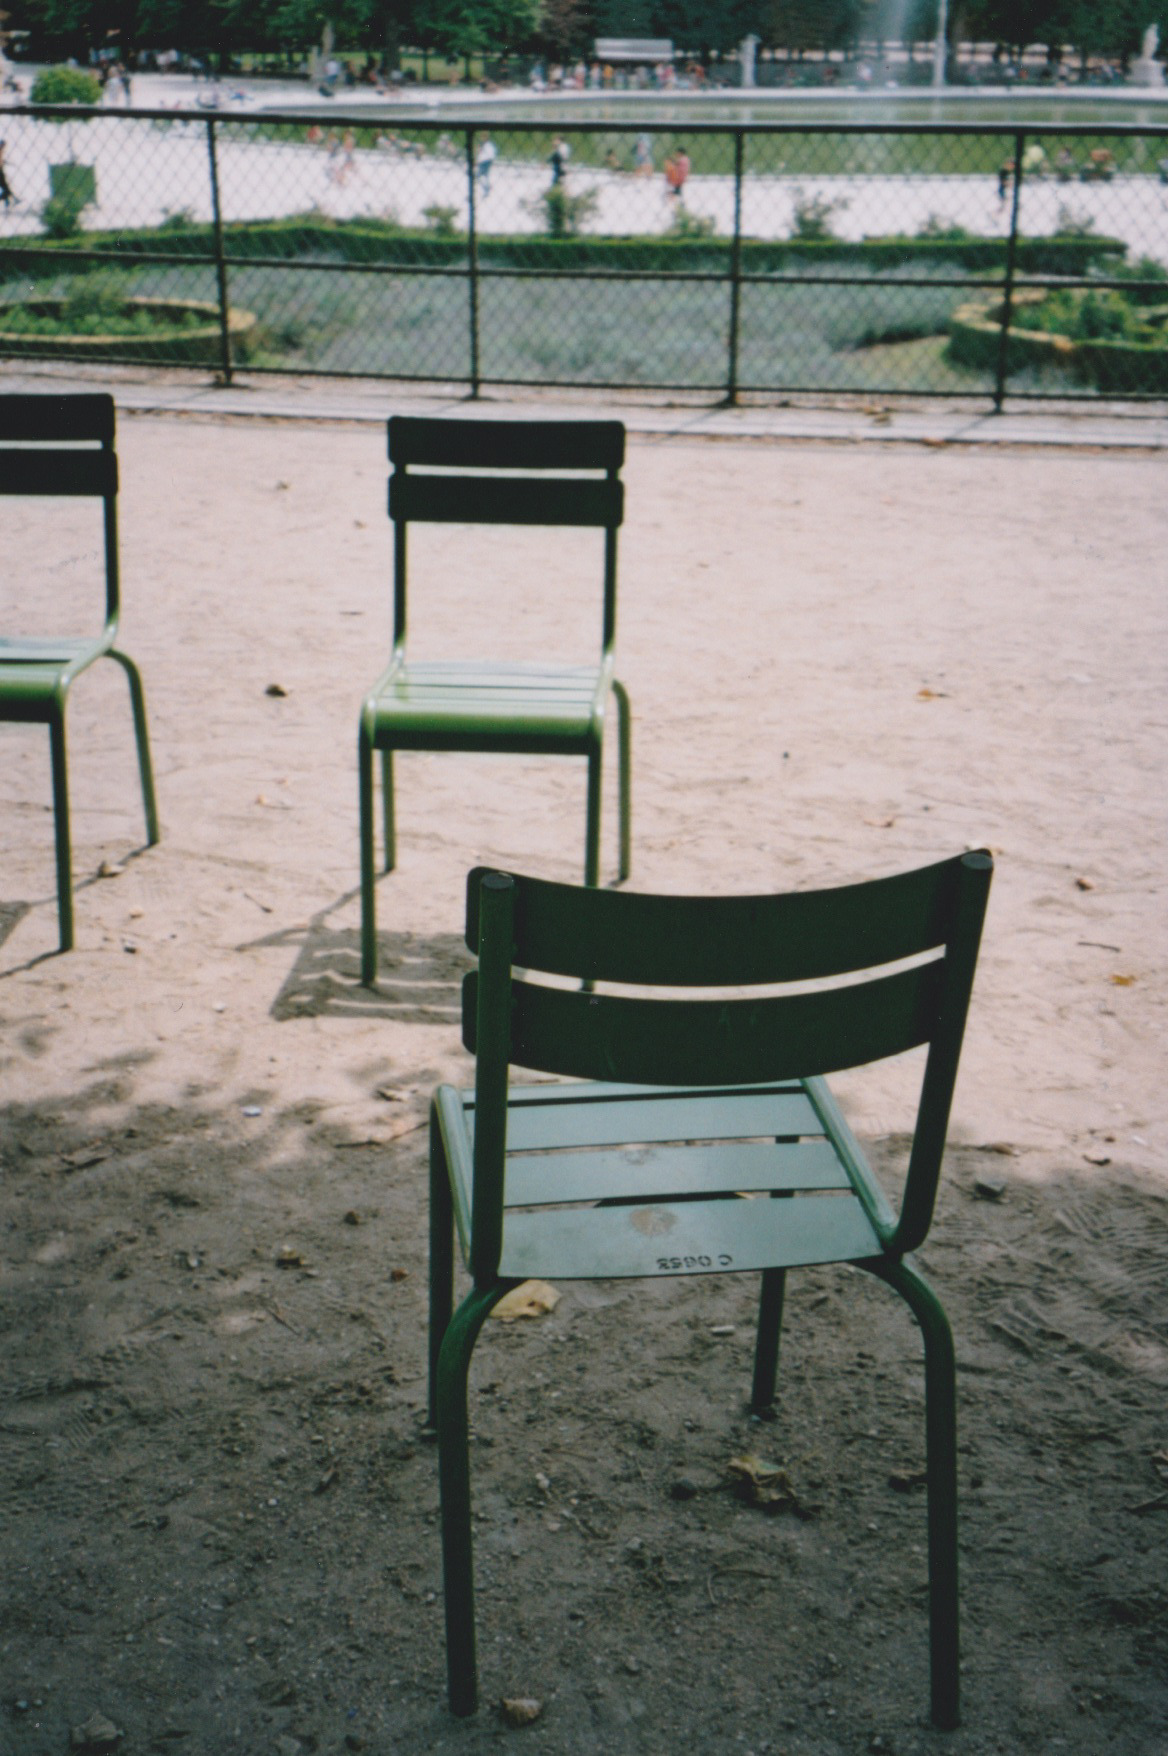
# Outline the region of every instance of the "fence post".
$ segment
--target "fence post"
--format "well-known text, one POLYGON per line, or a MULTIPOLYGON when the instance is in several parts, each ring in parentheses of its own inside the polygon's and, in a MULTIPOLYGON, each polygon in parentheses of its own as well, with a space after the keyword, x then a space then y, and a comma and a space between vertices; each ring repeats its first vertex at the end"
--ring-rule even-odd
POLYGON ((206 121, 213 220, 213 233, 219 308, 222 377, 225 384, 230 385, 232 381, 232 365, 229 323, 229 294, 227 268, 223 241, 222 220, 217 159, 215 118, 209 116, 206 121))
POLYGON ((740 321, 742 194, 744 151, 744 134, 741 128, 734 133, 735 156, 734 213, 734 227, 731 248, 731 285, 729 343, 729 364, 726 402, 732 406, 736 405, 738 392, 738 362, 740 321))
POLYGON ((1022 162, 1026 136, 1020 131, 1015 137, 1014 150, 1010 226, 1007 244, 1004 296, 1001 310, 1000 333, 994 399, 994 412, 1000 414, 1003 408, 1008 368, 1008 343, 1013 304, 1021 188, 1023 175, 1022 162))
POLYGON ((467 129, 465 138, 468 185, 469 308, 470 375, 471 381, 471 399, 478 399, 480 391, 479 361, 478 264, 474 139, 474 129, 467 129))

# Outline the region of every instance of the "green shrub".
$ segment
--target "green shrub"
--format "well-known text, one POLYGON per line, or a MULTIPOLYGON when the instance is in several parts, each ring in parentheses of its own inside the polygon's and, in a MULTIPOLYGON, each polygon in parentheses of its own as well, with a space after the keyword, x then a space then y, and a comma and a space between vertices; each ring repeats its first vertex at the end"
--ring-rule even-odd
POLYGON ((829 199, 823 196, 808 196, 798 187, 794 192, 795 198, 790 237, 798 241, 811 242, 834 240, 836 236, 831 223, 834 215, 846 209, 849 204, 845 198, 829 199))
POLYGON ((61 65, 45 69, 35 78, 30 95, 30 102, 35 105, 64 105, 97 106, 101 100, 101 86, 98 77, 79 68, 61 65))
POLYGON ((186 207, 179 209, 165 208, 163 216, 157 227, 158 231, 169 234, 189 232, 195 228, 197 222, 191 208, 186 207))
POLYGON ((48 237, 60 240, 76 237, 81 231, 81 214, 85 203, 74 194, 64 194, 50 197, 41 207, 39 217, 48 237))
POLYGON ((1064 204, 1060 203, 1054 236, 1061 238, 1085 238, 1093 236, 1095 232, 1095 222, 1092 214, 1077 211, 1064 204))
POLYGON ((432 203, 422 210, 428 230, 436 236, 442 238, 452 238, 458 236, 458 228, 456 223, 458 216, 458 209, 453 206, 436 203, 432 203))
POLYGON ((918 228, 915 236, 919 239, 923 239, 936 242, 967 242, 974 236, 966 228, 952 220, 931 213, 918 228))
POLYGON ((717 230, 714 217, 694 214, 679 201, 674 204, 668 228, 668 235, 687 240, 712 238, 717 230))
POLYGON ((543 218, 547 234, 551 238, 576 237, 588 222, 595 214, 599 203, 598 193, 594 188, 571 194, 560 183, 549 187, 527 205, 530 211, 543 218))
POLYGON ((1122 292, 1110 289, 1086 290, 1056 289, 1039 302, 1017 306, 1012 319, 1018 328, 1065 336, 1075 342, 1104 340, 1136 342, 1145 345, 1162 345, 1168 338, 1162 329, 1142 321, 1136 308, 1122 292))

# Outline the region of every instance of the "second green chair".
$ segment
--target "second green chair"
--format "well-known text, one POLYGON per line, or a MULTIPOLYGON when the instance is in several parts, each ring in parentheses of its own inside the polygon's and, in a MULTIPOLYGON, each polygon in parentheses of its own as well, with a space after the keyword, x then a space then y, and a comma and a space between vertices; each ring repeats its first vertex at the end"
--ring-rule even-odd
POLYGON ((627 877, 630 864, 630 712, 627 693, 614 675, 617 533, 623 517, 624 426, 614 421, 512 421, 395 417, 389 421, 390 515, 394 523, 394 624, 391 662, 362 703, 358 741, 362 918, 362 981, 370 985, 376 976, 374 752, 381 751, 385 830, 385 871, 392 871, 396 860, 393 755, 398 750, 494 752, 580 756, 588 761, 584 883, 594 887, 599 881, 603 734, 609 693, 615 697, 619 717, 620 878, 627 877), (603 533, 603 607, 600 658, 582 666, 504 664, 492 661, 416 662, 407 657, 407 527, 413 522, 595 528, 603 533))

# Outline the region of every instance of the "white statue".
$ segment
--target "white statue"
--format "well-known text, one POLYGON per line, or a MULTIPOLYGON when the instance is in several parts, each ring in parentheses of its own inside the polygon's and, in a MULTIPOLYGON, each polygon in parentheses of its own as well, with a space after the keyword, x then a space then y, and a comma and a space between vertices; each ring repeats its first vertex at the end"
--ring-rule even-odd
POLYGON ((1130 77, 1133 84, 1142 87, 1162 87, 1164 82, 1164 67, 1156 58, 1159 42, 1159 28, 1154 22, 1146 30, 1143 36, 1140 56, 1133 63, 1130 77))

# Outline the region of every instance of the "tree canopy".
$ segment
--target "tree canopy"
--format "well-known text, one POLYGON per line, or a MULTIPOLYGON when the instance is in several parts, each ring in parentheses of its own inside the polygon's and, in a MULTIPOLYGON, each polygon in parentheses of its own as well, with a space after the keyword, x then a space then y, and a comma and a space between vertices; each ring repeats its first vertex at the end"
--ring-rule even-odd
MULTIPOLYGON (((302 52, 320 42, 327 24, 338 47, 393 58, 402 44, 456 57, 526 51, 562 60, 589 55, 595 36, 668 37, 680 48, 705 55, 731 52, 747 33, 757 33, 764 45, 793 54, 845 48, 873 39, 918 42, 932 39, 937 27, 938 0, 8 0, 7 29, 24 30, 50 55, 86 59, 91 51, 112 48, 126 58, 145 48, 228 54, 245 50, 302 52)), ((1013 52, 1038 42, 1083 55, 1134 55, 1148 26, 1155 23, 1168 43, 1168 0, 949 0, 949 43, 990 40, 1013 52)))

